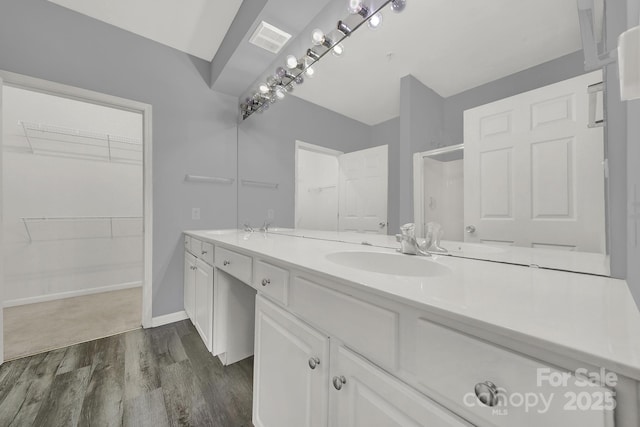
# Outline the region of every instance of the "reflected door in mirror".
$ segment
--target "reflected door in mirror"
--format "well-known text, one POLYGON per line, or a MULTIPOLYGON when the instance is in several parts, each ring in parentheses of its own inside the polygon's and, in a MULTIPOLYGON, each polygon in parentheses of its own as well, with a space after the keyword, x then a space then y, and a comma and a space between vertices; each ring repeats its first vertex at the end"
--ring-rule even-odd
POLYGON ((589 85, 602 81, 602 72, 598 71, 465 111, 464 124, 465 241, 601 253, 605 253, 604 141, 602 128, 589 128, 589 99, 587 89, 589 85))

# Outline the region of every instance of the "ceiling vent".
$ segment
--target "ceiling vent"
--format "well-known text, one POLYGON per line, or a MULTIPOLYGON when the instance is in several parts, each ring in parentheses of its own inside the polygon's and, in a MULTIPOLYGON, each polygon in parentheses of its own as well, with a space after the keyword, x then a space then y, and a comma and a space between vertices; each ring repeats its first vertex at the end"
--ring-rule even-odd
POLYGON ((274 26, 262 21, 251 37, 249 41, 253 44, 272 53, 277 54, 288 41, 291 37, 291 35, 274 26))

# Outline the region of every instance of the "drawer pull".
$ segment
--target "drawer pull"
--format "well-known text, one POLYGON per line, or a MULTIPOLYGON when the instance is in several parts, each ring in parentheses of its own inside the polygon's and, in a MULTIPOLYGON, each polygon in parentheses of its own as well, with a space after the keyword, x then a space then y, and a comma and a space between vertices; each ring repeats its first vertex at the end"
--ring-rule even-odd
POLYGON ((190 269, 193 270, 197 270, 197 267, 195 266, 190 266, 190 269))
POLYGON ((340 391, 342 388, 345 383, 346 385, 346 378, 343 376, 334 376, 333 379, 333 385, 336 390, 340 391))
POLYGON ((320 363, 320 359, 317 357, 311 357, 308 362, 310 369, 315 370, 318 364, 319 365, 320 363))
POLYGON ((201 254, 203 255, 205 255, 209 252, 205 251, 202 251, 201 254))
POLYGON ((261 284, 263 285, 261 286, 266 286, 271 283, 270 280, 271 279, 262 279, 261 284))
POLYGON ((232 263, 229 261, 225 260, 224 262, 223 260, 223 265, 226 266, 230 265, 232 263))
POLYGON ((480 402, 487 406, 492 407, 496 406, 499 401, 499 396, 498 398, 499 391, 496 385, 489 381, 487 381, 480 383, 476 384, 474 390, 477 397, 480 402))

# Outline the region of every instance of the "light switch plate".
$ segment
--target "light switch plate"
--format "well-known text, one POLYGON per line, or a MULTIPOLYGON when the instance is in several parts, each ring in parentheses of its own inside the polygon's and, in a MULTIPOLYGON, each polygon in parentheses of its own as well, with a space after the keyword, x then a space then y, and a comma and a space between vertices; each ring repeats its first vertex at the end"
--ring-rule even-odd
POLYGON ((200 208, 192 208, 192 220, 200 220, 200 208))

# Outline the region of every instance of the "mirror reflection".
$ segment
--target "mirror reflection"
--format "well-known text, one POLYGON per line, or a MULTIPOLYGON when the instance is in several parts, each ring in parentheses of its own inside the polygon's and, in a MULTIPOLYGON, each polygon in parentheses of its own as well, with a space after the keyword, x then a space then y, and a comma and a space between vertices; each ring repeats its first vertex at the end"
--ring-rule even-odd
MULTIPOLYGON (((395 235, 403 224, 415 222, 417 235, 427 237, 429 223, 439 224, 442 247, 451 255, 600 274, 609 274, 606 236, 602 72, 585 72, 576 2, 569 0, 526 3, 503 0, 481 5, 465 0, 409 2, 401 15, 385 11, 382 25, 372 31, 364 27, 343 42, 343 55, 327 55, 314 68, 315 74, 265 111, 241 122, 238 130, 239 224, 294 230, 299 234, 314 234, 311 230, 334 232, 351 232, 395 235)), ((345 2, 337 0, 326 7, 289 47, 310 44, 312 32, 342 18, 345 2)), ((284 49, 261 79, 267 79, 289 54, 303 54, 284 49)), ((596 33, 601 31, 602 3, 596 1, 596 33)), ((390 238, 368 240, 389 246, 396 243, 390 238)))

